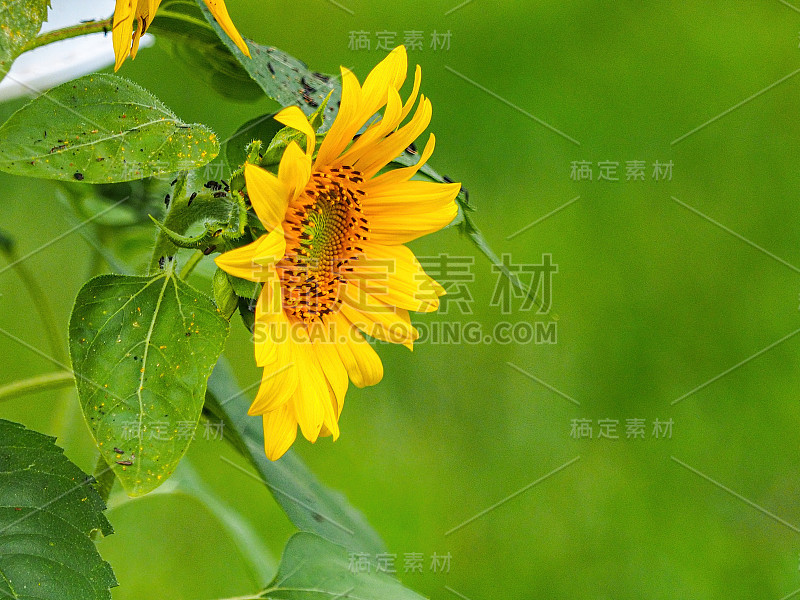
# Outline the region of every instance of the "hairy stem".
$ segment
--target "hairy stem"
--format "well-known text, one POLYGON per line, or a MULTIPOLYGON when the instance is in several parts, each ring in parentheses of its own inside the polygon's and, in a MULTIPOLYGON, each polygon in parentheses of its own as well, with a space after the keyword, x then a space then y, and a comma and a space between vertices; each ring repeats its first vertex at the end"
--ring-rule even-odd
POLYGON ((28 51, 38 47, 44 46, 54 42, 99 32, 107 33, 112 30, 113 24, 113 15, 105 20, 87 22, 44 33, 31 40, 25 47, 23 51, 28 51))
POLYGON ((179 275, 181 280, 186 280, 205 255, 201 250, 197 250, 187 261, 187 262, 181 270, 179 275))

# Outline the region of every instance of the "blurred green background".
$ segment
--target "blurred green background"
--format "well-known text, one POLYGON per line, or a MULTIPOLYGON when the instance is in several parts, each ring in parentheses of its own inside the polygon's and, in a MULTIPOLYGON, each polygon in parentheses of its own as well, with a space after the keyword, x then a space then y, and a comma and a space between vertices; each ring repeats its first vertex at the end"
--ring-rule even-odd
MULTIPOLYGON (((425 1, 388 3, 310 0, 228 0, 229 10, 244 35, 287 51, 325 73, 350 65, 362 79, 381 57, 378 32, 424 32, 424 47, 409 54, 423 69, 423 91, 433 101, 437 149, 431 164, 469 188, 479 224, 498 252, 510 253, 515 263, 538 263, 547 252, 558 265, 550 317, 517 310, 509 316, 490 305, 497 277, 469 242, 452 229, 413 244, 419 255, 475 256, 472 313, 419 316, 419 323, 479 321, 488 331, 497 323, 558 319, 557 344, 418 344, 414 351, 380 345, 386 377, 376 388, 349 391, 339 442, 297 443, 295 448, 325 483, 344 492, 384 537, 397 559, 398 574, 407 585, 431 598, 615 598, 785 598, 800 588, 800 457, 798 453, 800 336, 792 336, 719 378, 728 370, 800 329, 800 224, 799 213, 800 76, 789 78, 726 114, 722 114, 800 68, 800 13, 781 2, 487 2, 425 1), (599 161, 618 161, 620 182, 597 181, 599 161), (618 440, 598 439, 598 419, 619 420, 618 440), (594 438, 572 439, 572 419, 592 419, 594 438), (625 162, 646 161, 646 180, 625 182, 625 162), (571 180, 572 161, 593 162, 593 181, 571 180), (646 419, 646 439, 625 439, 625 421, 646 419), (354 51, 348 47, 351 31, 366 31, 373 49, 354 51), (652 179, 653 162, 674 162, 671 182, 652 179), (424 554, 423 573, 403 573, 404 556, 424 554), (652 436, 653 420, 673 420, 671 440, 652 436), (450 49, 429 47, 433 31, 450 32, 450 49), (579 200, 510 240, 510 235, 579 196, 579 200), (449 530, 520 490, 518 495, 447 536, 449 530), (449 573, 430 568, 433 553, 450 556, 449 573), (534 482, 577 457, 581 459, 531 487, 534 482), (581 143, 577 145, 536 121, 539 119, 581 143), (717 119, 679 142, 670 143, 718 115, 717 119), (675 405, 671 402, 712 381, 675 405)), ((120 580, 115 599, 203 600, 249 594, 261 584, 238 547, 203 503, 184 495, 155 495, 128 502, 115 493, 109 517, 117 532, 99 544, 120 580)), ((274 107, 269 102, 231 103, 199 82, 158 43, 120 71, 152 91, 187 122, 204 122, 226 138, 243 122, 274 107)), ((293 528, 261 485, 219 458, 242 462, 223 443, 198 437, 175 480, 186 480, 189 466, 220 499, 242 512, 271 554, 255 572, 270 572, 293 528)), ((56 185, 2 175, 2 227, 18 232, 20 255, 34 249, 73 226, 58 200, 56 185)), ((0 416, 53 435, 83 469, 92 469, 95 455, 73 394, 46 393, 3 403, 0 416)), ((26 262, 47 288, 65 333, 72 301, 87 276, 92 249, 73 233, 26 262)), ((11 270, 0 277, 0 328, 47 353, 43 331, 16 276, 11 270)), ((0 347, 1 383, 53 370, 49 361, 9 338, 0 347)), ((244 387, 259 379, 245 331, 236 325, 226 350, 244 387)), ((3 119, 23 102, 0 106, 3 119)), ((201 271, 193 283, 207 290, 201 271)))

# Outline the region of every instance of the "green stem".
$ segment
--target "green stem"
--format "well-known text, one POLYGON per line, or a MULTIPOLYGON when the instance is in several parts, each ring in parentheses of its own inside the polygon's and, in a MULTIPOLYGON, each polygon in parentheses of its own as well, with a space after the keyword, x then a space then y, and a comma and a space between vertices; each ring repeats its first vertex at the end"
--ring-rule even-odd
POLYGON ((51 348, 52 358, 65 368, 69 368, 69 359, 59 336, 57 321, 47 295, 27 268, 17 256, 12 247, 4 251, 9 264, 16 272, 29 294, 33 302, 34 309, 38 312, 51 348))
POLYGON ((68 371, 62 371, 40 375, 27 379, 16 381, 0 387, 0 401, 7 400, 27 394, 65 387, 70 387, 74 385, 74 377, 72 373, 68 371))
POLYGON ((87 22, 44 33, 31 40, 25 47, 23 51, 24 52, 58 41, 89 34, 101 32, 106 33, 112 29, 113 25, 113 15, 105 20, 87 22))
POLYGON ((204 255, 202 251, 198 250, 189 258, 187 262, 182 269, 179 276, 181 280, 186 280, 191 273, 199 263, 203 259, 204 255))

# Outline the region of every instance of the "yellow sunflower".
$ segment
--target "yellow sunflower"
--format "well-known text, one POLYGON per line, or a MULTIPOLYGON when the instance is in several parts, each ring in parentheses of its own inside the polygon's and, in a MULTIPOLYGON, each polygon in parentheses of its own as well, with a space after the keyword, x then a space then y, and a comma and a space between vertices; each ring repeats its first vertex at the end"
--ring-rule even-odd
MULTIPOLYGON (((113 42, 116 59, 115 70, 119 69, 127 57, 135 58, 141 37, 147 30, 155 15, 162 0, 116 0, 113 23, 113 42)), ((227 11, 224 0, 203 0, 221 27, 245 55, 250 56, 249 49, 233 24, 227 11)))
POLYGON ((418 336, 407 311, 435 311, 444 288, 426 275, 412 252, 402 244, 441 229, 456 217, 459 185, 409 180, 432 155, 435 138, 431 134, 417 165, 377 174, 426 130, 431 118, 431 102, 422 95, 413 116, 402 126, 415 104, 420 84, 420 70, 417 66, 412 95, 403 103, 398 93, 406 78, 407 54, 401 45, 371 71, 362 88, 354 74, 342 67, 342 95, 339 113, 314 158, 316 134, 298 107, 287 107, 274 118, 306 135, 305 151, 293 141, 283 153, 277 176, 250 163, 245 166, 246 185, 251 204, 268 233, 251 243, 218 256, 215 264, 233 276, 265 283, 256 306, 254 337, 256 363, 264 369, 262 383, 248 414, 263 416, 266 455, 275 461, 295 442, 298 426, 309 442, 325 435, 339 436, 338 420, 350 380, 359 388, 377 383, 384 375, 381 360, 363 335, 412 347, 418 336), (355 135, 384 106, 382 116, 372 122, 360 136, 355 135))

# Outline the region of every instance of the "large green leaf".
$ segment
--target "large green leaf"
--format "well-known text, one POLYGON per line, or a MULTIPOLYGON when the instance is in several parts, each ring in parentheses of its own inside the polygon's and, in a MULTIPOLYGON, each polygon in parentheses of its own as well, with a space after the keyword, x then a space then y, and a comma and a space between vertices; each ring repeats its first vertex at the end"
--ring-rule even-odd
POLYGON ((159 6, 158 15, 147 31, 167 43, 168 49, 173 56, 187 64, 191 71, 193 77, 201 79, 217 92, 232 99, 251 101, 259 98, 264 94, 261 90, 231 53, 212 27, 206 20, 194 0, 166 0, 159 6))
POLYGON ((297 533, 288 542, 276 577, 267 589, 262 592, 261 597, 276 600, 328 600, 348 598, 362 600, 423 600, 423 597, 403 586, 398 580, 383 572, 379 572, 372 566, 368 569, 359 569, 353 555, 346 549, 310 533, 297 533))
POLYGON ((5 420, 0 420, 0 597, 22 600, 105 600, 111 598, 109 588, 118 585, 110 565, 102 560, 89 536, 94 530, 108 536, 113 530, 103 513, 105 505, 92 485, 93 480, 65 457, 62 449, 54 445, 54 439, 5 420))
POLYGON ((22 51, 29 41, 36 36, 46 18, 50 0, 0 0, 0 81, 4 78, 16 58, 22 51))
POLYGON ((208 377, 222 350, 228 331, 228 323, 218 312, 212 301, 179 279, 169 269, 152 278, 115 275, 103 275, 90 280, 79 292, 70 322, 70 351, 83 413, 104 459, 114 470, 129 495, 138 496, 155 489, 169 477, 188 448, 202 410, 208 377))
POLYGON ((277 461, 271 461, 265 457, 262 422, 260 417, 247 416, 249 402, 244 391, 239 388, 228 364, 223 359, 217 364, 209 381, 206 408, 218 419, 222 419, 225 424, 224 431, 226 436, 250 461, 258 474, 292 521, 300 530, 314 533, 354 552, 368 553, 372 556, 386 551, 383 541, 358 510, 352 507, 344 496, 325 487, 296 455, 290 451, 277 461))
POLYGON ((341 93, 338 78, 310 70, 305 63, 272 46, 265 46, 246 39, 252 57, 246 57, 222 30, 204 3, 198 0, 198 4, 209 22, 214 28, 220 38, 254 81, 261 87, 267 96, 275 100, 282 106, 298 105, 307 115, 311 115, 330 93, 333 92, 326 109, 325 123, 321 129, 323 132, 329 128, 338 109, 341 93))
POLYGON ((215 134, 204 125, 186 125, 150 92, 125 79, 111 75, 94 74, 59 86, 39 96, 12 115, 0 129, 0 170, 14 174, 43 178, 94 183, 122 182, 203 166, 215 158, 219 151, 219 144, 215 134))

